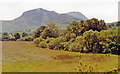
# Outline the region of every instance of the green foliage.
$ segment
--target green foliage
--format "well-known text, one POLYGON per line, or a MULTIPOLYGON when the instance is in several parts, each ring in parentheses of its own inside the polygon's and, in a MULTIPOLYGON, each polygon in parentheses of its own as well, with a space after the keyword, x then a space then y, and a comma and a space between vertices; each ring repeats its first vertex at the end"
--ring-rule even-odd
POLYGON ((64 38, 66 42, 67 40, 67 42, 72 39, 77 37, 76 36, 74 33, 69 33, 65 35, 64 38))
POLYGON ((46 41, 47 44, 48 42, 48 44, 56 38, 48 38, 44 41, 46 41))
POLYGON ((60 33, 60 31, 54 23, 49 23, 48 26, 44 27, 43 26, 38 29, 37 30, 35 34, 36 37, 40 37, 33 40, 36 45, 37 46, 44 48, 48 47, 49 49, 60 50, 71 51, 75 52, 88 53, 88 52, 95 53, 106 53, 119 54, 120 42, 120 28, 113 30, 106 30, 108 29, 104 21, 105 20, 99 20, 95 18, 85 21, 81 20, 80 22, 74 21, 64 30, 60 33))
POLYGON ((42 48, 47 48, 47 44, 44 40, 43 42, 40 42, 38 46, 42 48))
POLYGON ((80 45, 81 44, 77 43, 73 42, 75 43, 71 43, 69 47, 69 51, 80 52, 80 45))
POLYGON ((32 41, 34 42, 36 46, 38 46, 40 42, 44 41, 44 39, 40 38, 36 38, 32 41))
POLYGON ((64 42, 63 37, 59 37, 57 38, 56 38, 52 41, 49 43, 48 47, 51 49, 59 49, 59 50, 64 47, 63 46, 61 43, 64 42))
POLYGON ((25 41, 33 41, 34 37, 33 39, 33 36, 27 36, 26 38, 25 36, 25 41))
POLYGON ((41 33, 43 32, 46 27, 47 26, 42 26, 39 28, 35 30, 37 31, 34 31, 34 36, 35 38, 40 37, 41 33))
POLYGON ((41 37, 45 39, 48 37, 52 37, 52 31, 51 30, 46 28, 42 33, 41 37))
POLYGON ((18 32, 14 33, 14 36, 16 40, 19 39, 20 39, 20 34, 21 33, 18 32))
POLYGON ((69 51, 69 48, 70 42, 62 42, 62 44, 64 48, 63 50, 68 51, 69 51))
POLYGON ((48 28, 53 30, 53 29, 57 28, 56 24, 54 23, 51 23, 47 24, 48 28))
POLYGON ((116 29, 116 24, 115 23, 111 23, 106 25, 111 29, 116 29))
POLYGON ((120 30, 119 28, 116 30, 110 30, 108 35, 107 38, 108 49, 111 49, 111 53, 114 54, 120 54, 119 50, 120 46, 120 41, 119 43, 120 34, 119 36, 120 32, 119 34, 120 30))
POLYGON ((9 35, 7 34, 9 33, 5 32, 1 35, 9 35))
POLYGON ((33 36, 28 36, 27 39, 27 41, 33 41, 34 37, 33 39, 33 36))
POLYGON ((7 32, 4 32, 1 37, 2 41, 15 41, 16 40, 15 37, 11 34, 13 33, 8 34, 7 32))
POLYGON ((64 35, 70 32, 71 33, 77 34, 75 35, 78 36, 82 35, 85 31, 89 31, 91 28, 93 31, 98 30, 96 31, 107 30, 108 29, 104 21, 105 20, 99 20, 95 18, 85 21, 81 20, 80 22, 74 21, 71 23, 70 22, 70 27, 69 25, 65 31, 64 29, 64 33, 61 35, 64 35))
POLYGON ((26 36, 19 39, 16 41, 33 41, 34 39, 34 37, 29 35, 30 36, 26 36))
POLYGON ((84 46, 90 51, 88 52, 92 52, 95 51, 96 48, 94 48, 96 42, 97 44, 99 40, 98 38, 99 34, 99 32, 98 31, 88 30, 90 31, 86 31, 83 35, 84 42, 84 46))
POLYGON ((118 21, 116 25, 116 26, 120 26, 120 21, 118 21))
POLYGON ((7 32, 4 32, 2 35, 2 41, 8 41, 10 37, 9 36, 7 32))
POLYGON ((61 31, 57 28, 56 24, 52 23, 49 23, 47 27, 42 33, 41 37, 45 39, 48 37, 51 38, 51 37, 56 38, 59 36, 60 32, 61 31))
POLYGON ((40 43, 40 38, 36 38, 33 40, 36 46, 37 45, 40 43))
POLYGON ((22 33, 22 37, 28 36, 28 34, 24 32, 22 33))
POLYGON ((15 41, 16 40, 14 36, 8 36, 10 37, 9 40, 10 41, 15 41))

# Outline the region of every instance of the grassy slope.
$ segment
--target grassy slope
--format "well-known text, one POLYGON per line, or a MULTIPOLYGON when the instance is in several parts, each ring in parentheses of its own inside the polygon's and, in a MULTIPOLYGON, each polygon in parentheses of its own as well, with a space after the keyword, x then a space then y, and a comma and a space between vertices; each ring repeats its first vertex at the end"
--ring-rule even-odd
POLYGON ((107 55, 99 54, 89 54, 79 53, 63 51, 52 50, 39 48, 34 46, 35 45, 31 42, 13 42, 8 41, 4 42, 3 43, 3 57, 3 64, 2 68, 3 72, 35 72, 57 72, 71 72, 78 71, 76 70, 80 62, 86 65, 89 65, 93 67, 94 71, 98 71, 100 72, 112 70, 115 68, 117 68, 118 62, 118 56, 116 55, 111 55, 105 54, 107 55))

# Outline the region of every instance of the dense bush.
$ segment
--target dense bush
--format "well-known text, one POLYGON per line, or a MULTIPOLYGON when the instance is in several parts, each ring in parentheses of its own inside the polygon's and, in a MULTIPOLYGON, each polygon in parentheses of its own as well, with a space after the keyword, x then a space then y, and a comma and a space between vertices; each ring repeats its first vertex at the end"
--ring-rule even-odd
POLYGON ((44 39, 42 38, 36 38, 32 41, 34 42, 36 46, 38 46, 40 42, 44 41, 44 39))
POLYGON ((44 41, 46 41, 47 44, 48 42, 48 44, 56 38, 48 38, 44 41))
POLYGON ((4 32, 1 37, 1 40, 4 41, 16 41, 16 38, 15 37, 11 35, 6 32, 4 32))
POLYGON ((2 35, 2 41, 8 41, 10 37, 7 32, 4 32, 2 35))
POLYGON ((30 36, 26 36, 22 38, 16 40, 19 41, 33 41, 34 39, 34 37, 29 35, 30 36))
POLYGON ((28 34, 24 32, 22 33, 22 37, 28 36, 28 34))
POLYGON ((38 45, 40 42, 40 38, 36 38, 33 40, 36 46, 38 46, 38 45))
POLYGON ((47 48, 47 44, 44 40, 43 42, 40 42, 38 46, 42 48, 47 48))
POLYGON ((27 41, 33 41, 34 37, 33 39, 33 36, 27 36, 26 42, 27 41))
POLYGON ((72 43, 71 44, 69 47, 69 51, 80 52, 80 44, 78 43, 74 43, 76 42, 72 43))
POLYGON ((70 42, 71 41, 67 42, 63 42, 62 44, 64 48, 63 50, 68 51, 69 50, 70 42))
POLYGON ((21 33, 18 32, 14 33, 14 36, 16 40, 19 39, 20 39, 20 34, 21 33))
POLYGON ((59 34, 56 27, 55 24, 51 23, 52 24, 48 24, 48 26, 44 29, 40 35, 41 35, 40 38, 38 38, 34 39, 34 43, 38 46, 44 48, 48 47, 49 49, 60 50, 71 51, 76 52, 80 52, 89 53, 87 52, 96 53, 102 53, 106 54, 104 53, 120 54, 118 49, 120 48, 120 28, 113 30, 106 30, 108 29, 107 26, 106 26, 104 21, 102 20, 98 21, 100 20, 94 18, 86 21, 81 21, 79 22, 75 21, 69 24, 71 25, 69 26, 64 30, 63 31, 60 35, 59 35, 55 35, 57 34, 57 31, 58 33, 59 34))
POLYGON ((58 49, 62 48, 62 44, 60 43, 64 42, 64 41, 63 37, 59 37, 57 38, 56 38, 52 41, 49 43, 48 47, 51 49, 58 49))
POLYGON ((42 26, 39 28, 35 30, 37 31, 34 31, 34 36, 35 38, 40 37, 41 33, 45 30, 43 29, 46 29, 46 26, 42 26))
POLYGON ((60 31, 57 27, 56 24, 52 23, 48 23, 50 24, 47 24, 47 26, 42 26, 35 31, 34 33, 34 37, 37 38, 41 36, 42 38, 46 39, 47 37, 52 38, 52 37, 55 38, 59 37, 60 33, 60 31))

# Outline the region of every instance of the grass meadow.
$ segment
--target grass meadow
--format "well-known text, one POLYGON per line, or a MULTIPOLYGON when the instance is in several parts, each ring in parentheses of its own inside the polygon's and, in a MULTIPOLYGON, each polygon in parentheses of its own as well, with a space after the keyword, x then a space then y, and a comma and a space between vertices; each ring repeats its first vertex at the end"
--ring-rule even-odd
POLYGON ((77 72, 81 71, 84 72, 88 72, 89 68, 91 68, 91 71, 94 72, 107 72, 118 68, 118 55, 108 54, 96 54, 86 53, 72 52, 56 50, 51 50, 47 48, 45 49, 36 47, 33 42, 17 41, 3 41, 2 44, 2 72, 77 72))

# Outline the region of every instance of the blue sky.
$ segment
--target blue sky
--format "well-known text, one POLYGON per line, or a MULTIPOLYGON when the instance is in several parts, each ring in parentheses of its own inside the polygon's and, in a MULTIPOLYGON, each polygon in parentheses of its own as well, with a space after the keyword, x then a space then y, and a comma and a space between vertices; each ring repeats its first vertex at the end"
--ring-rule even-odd
POLYGON ((12 20, 21 15, 22 15, 23 12, 34 9, 38 8, 42 8, 47 10, 54 11, 58 13, 64 13, 74 11, 80 12, 82 13, 89 18, 94 18, 92 17, 105 20, 105 22, 114 22, 118 20, 118 1, 120 0, 0 0, 0 10, 1 8, 0 15, 0 20, 12 20))

